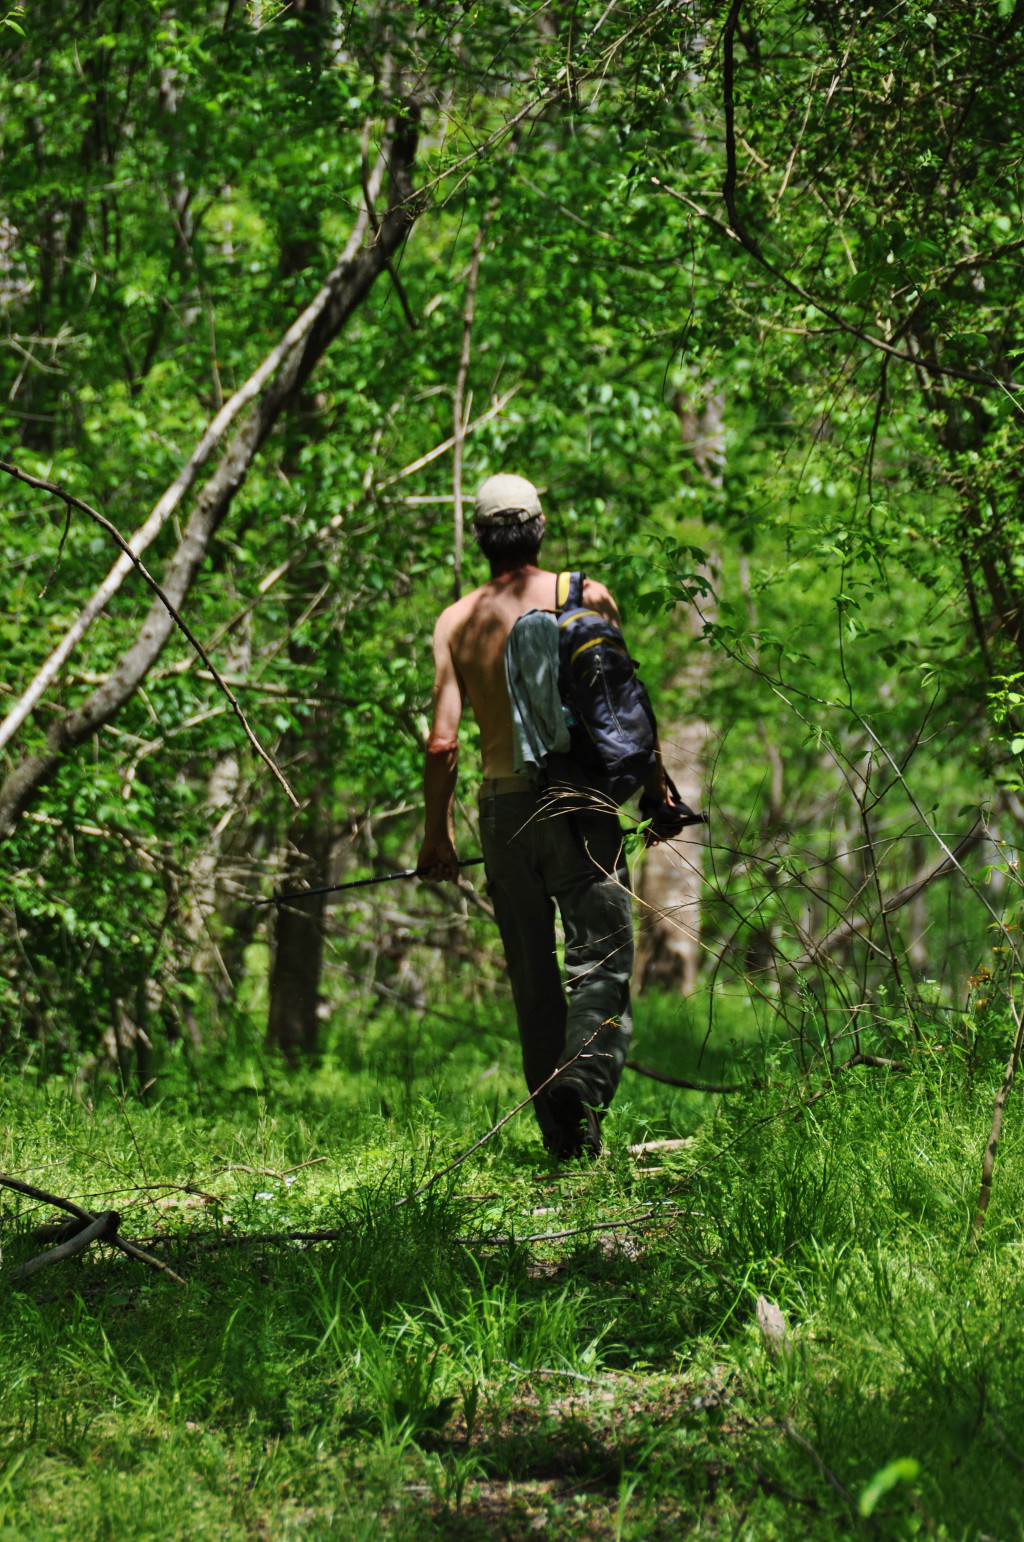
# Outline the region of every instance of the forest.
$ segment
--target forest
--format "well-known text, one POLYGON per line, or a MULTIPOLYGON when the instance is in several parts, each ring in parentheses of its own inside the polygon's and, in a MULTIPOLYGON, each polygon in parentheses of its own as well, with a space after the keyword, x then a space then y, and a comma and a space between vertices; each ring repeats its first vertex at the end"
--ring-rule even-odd
MULTIPOLYGON (((1023 0, 391 0, 6 0, 0 27, 0 1542, 202 1539, 661 1539, 1024 1538, 1024 1155, 1022 891, 1024 707, 1024 255, 1023 0), (636 798, 621 808, 636 943, 632 1044, 595 1161, 553 1160, 530 1110, 503 947, 482 867, 446 882, 419 875, 437 613, 488 578, 472 532, 476 489, 496 472, 530 478, 547 515, 542 561, 607 585, 656 710, 666 769, 705 822, 653 846, 636 798)), ((478 857, 479 736, 466 713, 454 811, 458 857, 478 857)))

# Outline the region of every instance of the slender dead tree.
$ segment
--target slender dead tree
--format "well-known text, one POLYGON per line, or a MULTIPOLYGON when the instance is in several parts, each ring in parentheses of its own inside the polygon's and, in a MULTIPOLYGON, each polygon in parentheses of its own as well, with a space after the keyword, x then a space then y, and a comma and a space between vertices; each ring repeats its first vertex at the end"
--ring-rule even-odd
MULTIPOLYGON (((289 329, 287 343, 267 381, 197 497, 178 546, 165 569, 162 588, 171 605, 180 612, 203 565, 210 542, 225 517, 258 452, 279 418, 292 406, 310 374, 405 241, 425 202, 412 183, 418 136, 418 107, 408 102, 401 118, 388 119, 376 166, 366 191, 371 195, 314 304, 303 313, 304 326, 289 329), (371 209, 387 178, 387 203, 381 214, 371 209)), ((64 756, 98 732, 130 700, 160 656, 175 626, 166 604, 157 600, 110 675, 79 705, 59 716, 49 730, 44 751, 22 758, 0 788, 0 839, 9 837, 37 791, 56 772, 64 756)))

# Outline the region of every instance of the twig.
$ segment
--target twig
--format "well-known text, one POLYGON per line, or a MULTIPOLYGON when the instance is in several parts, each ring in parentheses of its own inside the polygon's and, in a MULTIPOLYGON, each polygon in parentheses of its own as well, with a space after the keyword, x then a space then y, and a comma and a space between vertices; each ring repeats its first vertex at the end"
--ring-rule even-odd
POLYGON ((158 583, 114 525, 95 509, 83 501, 65 492, 58 484, 34 477, 8 462, 0 461, 0 470, 36 489, 44 490, 60 498, 70 508, 76 508, 88 515, 108 533, 156 595, 203 662, 230 704, 252 746, 267 765, 296 809, 299 801, 271 755, 262 745, 250 726, 235 696, 200 642, 158 583))
MULTIPOLYGON (((370 173, 368 153, 370 120, 366 119, 364 126, 361 149, 362 157, 361 183, 367 213, 373 233, 375 241, 379 240, 380 228, 374 204, 376 194, 370 187, 370 173)), ((410 330, 417 330, 418 324, 410 305, 406 292, 395 267, 391 254, 384 247, 383 252, 386 267, 401 305, 410 330)))
MULTIPOLYGON (((909 1069, 904 1062, 879 1056, 862 1054, 857 1051, 845 1061, 834 1067, 832 1073, 833 1077, 842 1071, 859 1066, 893 1070, 899 1072, 905 1072, 909 1069)), ((835 1091, 835 1084, 831 1080, 829 1084, 798 1105, 798 1112, 811 1107, 815 1104, 835 1091)))
POLYGON ((455 880, 458 891, 479 911, 492 922, 496 921, 495 912, 493 908, 475 888, 460 875, 455 880))
POLYGON ((589 1046, 601 1031, 598 1027, 573 1058, 560 1066, 523 1100, 505 1115, 484 1135, 452 1162, 437 1172, 417 1190, 397 1201, 393 1208, 398 1208, 421 1196, 442 1178, 452 1172, 504 1127, 515 1115, 530 1104, 553 1081, 584 1055, 589 1046))
POLYGON ((636 1073, 661 1083, 683 1089, 711 1093, 728 1093, 745 1091, 744 1087, 737 1085, 699 1082, 673 1077, 627 1058, 624 1063, 626 1068, 636 1073))
POLYGON ((44 597, 59 569, 68 535, 70 531, 72 510, 70 505, 66 505, 66 513, 64 525, 54 563, 39 595, 40 600, 44 597))
POLYGON ((845 916, 816 942, 812 942, 798 958, 783 964, 788 970, 799 970, 821 961, 843 943, 871 929, 878 918, 884 919, 911 901, 935 880, 950 876, 959 869, 960 860, 981 844, 986 835, 984 823, 977 821, 951 851, 944 855, 937 864, 927 864, 916 872, 909 883, 897 890, 881 897, 880 907, 874 915, 845 916))
POLYGON ((814 1511, 821 1511, 821 1504, 814 1498, 801 1496, 790 1491, 765 1474, 755 1461, 751 1467, 759 1486, 764 1492, 778 1495, 788 1501, 800 1504, 814 1511))
POLYGON ((543 1241, 560 1240, 577 1235, 620 1229, 624 1227, 650 1224, 663 1219, 671 1219, 691 1213, 684 1209, 647 1210, 636 1215, 607 1222, 592 1223, 562 1230, 533 1234, 522 1237, 506 1236, 459 1237, 454 1240, 462 1245, 491 1246, 525 1245, 543 1241))
POLYGON ((256 1168, 242 1163, 228 1162, 223 1167, 214 1170, 214 1175, 219 1172, 225 1172, 229 1173, 239 1171, 254 1175, 270 1176, 281 1181, 288 1176, 310 1166, 324 1163, 331 1160, 326 1156, 307 1160, 290 1168, 281 1171, 265 1168, 256 1168))
POLYGON ((151 1267, 166 1274, 179 1285, 185 1286, 187 1282, 165 1263, 158 1259, 135 1243, 116 1235, 109 1239, 113 1245, 128 1256, 145 1263, 151 1267))
POLYGON ((693 1145, 695 1137, 668 1139, 657 1139, 630 1145, 628 1149, 630 1156, 644 1156, 652 1152, 671 1152, 687 1149, 693 1145))
POLYGON ((785 1433, 810 1455, 818 1468, 852 1510, 856 1509, 852 1496, 833 1471, 824 1461, 812 1445, 789 1420, 782 1420, 780 1426, 785 1433))
MULTIPOLYGON (((376 485, 377 491, 383 491, 419 470, 451 449, 455 442, 453 435, 416 460, 376 485)), ((521 389, 521 385, 516 384, 495 401, 487 411, 466 425, 463 435, 468 435, 500 413, 503 409, 521 389)))

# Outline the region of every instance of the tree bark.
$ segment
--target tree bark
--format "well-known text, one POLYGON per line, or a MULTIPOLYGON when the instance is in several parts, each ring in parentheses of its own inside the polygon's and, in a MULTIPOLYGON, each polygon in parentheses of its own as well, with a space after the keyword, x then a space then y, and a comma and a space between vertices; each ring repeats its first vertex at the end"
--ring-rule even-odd
MULTIPOLYGON (((319 1009, 323 948, 323 920, 326 896, 321 893, 276 907, 273 954, 269 980, 268 1045, 276 1046, 290 1063, 316 1054, 319 1047, 319 1009)), ((285 732, 281 749, 291 764, 300 765, 307 802, 293 815, 288 833, 282 893, 327 883, 327 867, 334 835, 330 813, 333 759, 330 740, 333 712, 326 703, 319 703, 301 725, 285 732)), ((316 615, 316 603, 310 611, 302 600, 289 600, 289 658, 294 665, 314 665, 318 648, 296 640, 296 627, 305 615, 316 615)), ((327 571, 319 562, 306 570, 307 581, 321 597, 330 589, 327 571)))
MULTIPOLYGON (((180 609, 200 571, 210 541, 225 516, 258 451, 282 412, 291 406, 309 374, 404 241, 423 205, 412 189, 411 176, 418 140, 413 108, 408 121, 390 127, 379 159, 389 169, 389 202, 373 242, 362 245, 371 222, 368 210, 361 211, 349 240, 326 283, 330 295, 308 329, 287 354, 276 377, 266 386, 248 419, 238 431, 196 501, 177 550, 168 565, 163 588, 174 607, 180 609)), ((48 732, 45 751, 22 759, 0 789, 0 839, 10 836, 38 789, 55 773, 63 757, 109 722, 133 695, 159 657, 173 629, 173 622, 162 602, 153 604, 136 638, 122 656, 110 677, 75 709, 60 716, 48 732)))
MULTIPOLYGON (((675 840, 652 848, 645 856, 638 889, 642 906, 634 981, 638 989, 655 982, 688 994, 695 989, 700 959, 700 931, 704 843, 703 826, 685 828, 675 840)), ((715 393, 699 407, 678 392, 673 403, 680 420, 681 434, 703 479, 720 486, 724 458, 723 393, 715 393)), ((707 723, 697 718, 663 725, 661 737, 664 762, 684 801, 697 810, 703 801, 703 755, 709 732, 707 723)), ((668 682, 692 700, 700 694, 709 666, 707 651, 692 649, 690 657, 668 682)), ((676 610, 681 626, 695 640, 703 624, 693 606, 680 605, 676 610)))
MULTIPOLYGON (((267 1042, 278 1047, 290 1063, 317 1053, 319 1036, 319 986, 322 967, 324 894, 287 902, 277 908, 274 951, 270 979, 270 1000, 267 1031, 267 1042)), ((331 843, 331 831, 325 819, 308 811, 295 822, 289 836, 290 854, 283 877, 286 891, 305 882, 315 887, 323 878, 331 843)))

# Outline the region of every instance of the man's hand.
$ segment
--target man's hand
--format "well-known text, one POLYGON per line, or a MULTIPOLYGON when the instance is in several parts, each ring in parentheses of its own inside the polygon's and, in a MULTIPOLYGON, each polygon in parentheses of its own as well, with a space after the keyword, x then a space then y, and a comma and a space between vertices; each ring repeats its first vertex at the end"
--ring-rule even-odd
POLYGON ((653 795, 646 787, 639 804, 639 813, 642 821, 650 821, 644 833, 645 844, 650 847, 678 836, 685 827, 706 821, 706 816, 694 812, 682 801, 674 784, 668 774, 664 772, 664 792, 662 796, 653 795))
POLYGON ((447 835, 436 838, 425 838, 421 846, 417 862, 417 869, 421 875, 433 881, 453 880, 458 876, 459 870, 457 852, 451 839, 447 835))

